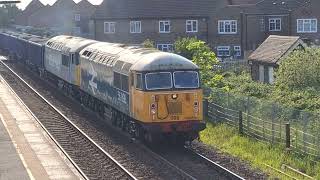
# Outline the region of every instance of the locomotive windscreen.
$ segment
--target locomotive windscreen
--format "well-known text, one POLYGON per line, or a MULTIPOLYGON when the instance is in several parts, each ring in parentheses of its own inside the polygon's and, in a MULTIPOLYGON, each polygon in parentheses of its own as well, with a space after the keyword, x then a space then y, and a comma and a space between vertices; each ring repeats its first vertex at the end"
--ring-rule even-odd
POLYGON ((159 72, 155 73, 147 73, 146 76, 146 87, 148 90, 165 89, 171 89, 172 87, 172 76, 170 72, 159 72))
POLYGON ((173 73, 174 79, 174 84, 175 88, 198 88, 199 86, 199 81, 198 72, 194 71, 178 71, 173 73))

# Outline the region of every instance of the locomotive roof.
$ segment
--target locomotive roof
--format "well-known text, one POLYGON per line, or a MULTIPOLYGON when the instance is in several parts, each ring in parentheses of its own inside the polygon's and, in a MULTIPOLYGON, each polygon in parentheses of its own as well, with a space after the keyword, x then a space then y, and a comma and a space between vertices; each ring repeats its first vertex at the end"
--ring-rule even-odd
POLYGON ((23 41, 29 41, 29 42, 42 45, 45 44, 48 39, 48 38, 43 37, 35 35, 25 33, 10 31, 6 31, 4 32, 0 32, 3 34, 8 35, 23 41))
POLYGON ((92 52, 88 59, 97 63, 105 64, 107 61, 101 61, 102 55, 110 56, 115 58, 115 62, 112 62, 113 70, 125 74, 129 74, 129 69, 133 71, 150 71, 173 70, 183 70, 181 69, 195 70, 199 69, 198 66, 193 63, 189 60, 179 55, 171 53, 159 51, 158 49, 142 48, 138 46, 134 46, 121 44, 101 42, 97 42, 99 43, 92 44, 84 48, 79 54, 86 54, 86 52, 92 52), (99 54, 99 56, 95 56, 95 54, 99 54))
POLYGON ((79 37, 69 36, 63 35, 59 35, 61 36, 56 36, 48 40, 46 45, 51 48, 59 50, 64 52, 67 53, 72 52, 70 53, 78 52, 85 46, 96 42, 98 41, 83 38, 79 37))
POLYGON ((185 58, 181 56, 176 54, 158 51, 159 52, 153 52, 142 55, 140 59, 131 67, 131 70, 136 71, 148 71, 169 70, 183 70, 181 69, 195 70, 199 69, 197 65, 195 65, 192 61, 185 58))

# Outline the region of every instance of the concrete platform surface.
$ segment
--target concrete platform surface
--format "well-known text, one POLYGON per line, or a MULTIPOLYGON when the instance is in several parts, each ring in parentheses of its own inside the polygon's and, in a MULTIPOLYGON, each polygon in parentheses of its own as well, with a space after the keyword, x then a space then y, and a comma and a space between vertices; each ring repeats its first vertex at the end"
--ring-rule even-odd
POLYGON ((50 179, 63 179, 67 180, 74 179, 81 179, 81 177, 73 166, 40 126, 20 100, 12 92, 6 85, 0 76, 0 180, 12 180, 37 179, 41 180, 50 179))

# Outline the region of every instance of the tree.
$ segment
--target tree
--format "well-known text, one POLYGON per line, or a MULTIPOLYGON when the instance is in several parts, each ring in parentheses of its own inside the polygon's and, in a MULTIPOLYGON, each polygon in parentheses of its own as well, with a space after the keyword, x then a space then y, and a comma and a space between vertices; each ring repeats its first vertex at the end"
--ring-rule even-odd
POLYGON ((148 39, 147 39, 142 43, 143 47, 148 48, 154 48, 154 42, 152 40, 148 39))
POLYGON ((277 73, 276 74, 276 86, 282 88, 287 88, 290 90, 303 90, 307 88, 315 89, 316 90, 320 90, 320 48, 308 48, 304 50, 298 50, 293 52, 287 57, 282 60, 281 64, 277 73))
POLYGON ((187 37, 188 38, 178 38, 174 45, 175 53, 176 53, 185 57, 188 59, 192 60, 194 63, 198 65, 200 69, 201 79, 204 85, 208 87, 223 87, 222 81, 223 77, 222 75, 218 73, 213 70, 214 65, 217 65, 218 61, 215 55, 215 54, 207 44, 203 41, 199 40, 195 38, 191 38, 187 37))
POLYGON ((14 20, 17 15, 21 10, 17 8, 18 7, 14 4, 10 4, 6 5, 0 6, 0 27, 7 26, 12 23, 13 23, 14 20))

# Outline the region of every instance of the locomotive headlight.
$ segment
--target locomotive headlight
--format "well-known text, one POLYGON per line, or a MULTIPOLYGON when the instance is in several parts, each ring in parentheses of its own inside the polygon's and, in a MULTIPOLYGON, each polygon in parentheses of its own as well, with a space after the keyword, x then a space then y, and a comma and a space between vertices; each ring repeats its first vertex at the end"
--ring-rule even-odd
POLYGON ((177 99, 178 97, 178 95, 176 94, 172 94, 172 99, 177 99))
POLYGON ((153 102, 151 105, 151 113, 154 114, 156 113, 156 106, 153 102))
POLYGON ((195 101, 194 104, 194 112, 197 113, 198 113, 199 109, 199 105, 198 101, 195 101))

